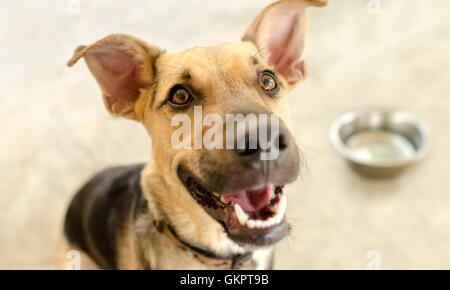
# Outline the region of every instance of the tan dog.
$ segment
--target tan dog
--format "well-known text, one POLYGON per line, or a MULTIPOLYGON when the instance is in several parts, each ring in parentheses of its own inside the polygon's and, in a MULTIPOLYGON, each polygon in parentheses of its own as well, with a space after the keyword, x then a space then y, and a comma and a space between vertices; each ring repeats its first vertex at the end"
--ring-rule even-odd
MULTIPOLYGON (((285 218, 286 198, 282 185, 296 180, 299 168, 299 158, 292 133, 285 95, 290 89, 305 77, 304 49, 307 26, 306 8, 311 5, 324 7, 326 0, 288 0, 277 2, 267 7, 250 26, 240 43, 222 44, 210 47, 196 47, 172 55, 139 39, 126 35, 111 35, 89 46, 79 46, 67 65, 71 66, 83 57, 102 90, 105 105, 110 114, 127 117, 142 123, 152 138, 154 159, 150 164, 111 168, 98 174, 81 189, 72 201, 65 220, 64 234, 55 251, 57 264, 61 268, 67 268, 66 253, 72 249, 81 253, 81 268, 144 269, 268 269, 272 267, 273 246, 288 234, 289 228, 285 218), (171 141, 177 128, 170 123, 175 114, 185 114, 194 120, 194 106, 201 106, 203 116, 214 114, 224 118, 226 114, 277 114, 280 119, 278 134, 269 145, 277 147, 279 154, 274 160, 262 160, 261 155, 264 150, 257 144, 256 148, 250 148, 247 134, 244 149, 175 149, 171 141)), ((208 126, 201 129, 206 133, 208 126)))

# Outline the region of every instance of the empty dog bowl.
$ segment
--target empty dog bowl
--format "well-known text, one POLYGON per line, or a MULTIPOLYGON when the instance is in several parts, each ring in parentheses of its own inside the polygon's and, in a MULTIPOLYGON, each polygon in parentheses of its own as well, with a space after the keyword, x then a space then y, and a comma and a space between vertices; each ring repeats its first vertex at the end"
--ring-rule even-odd
POLYGON ((370 176, 390 176, 395 174, 412 164, 422 159, 428 151, 429 143, 429 138, 428 131, 416 116, 411 113, 401 110, 386 108, 361 108, 347 112, 334 121, 330 130, 330 137, 332 144, 335 148, 357 171, 370 176))

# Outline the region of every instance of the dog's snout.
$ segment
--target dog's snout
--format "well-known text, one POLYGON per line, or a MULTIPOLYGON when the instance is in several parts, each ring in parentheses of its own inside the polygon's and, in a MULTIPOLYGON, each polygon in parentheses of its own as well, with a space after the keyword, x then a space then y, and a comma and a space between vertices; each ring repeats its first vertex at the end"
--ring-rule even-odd
POLYGON ((238 136, 236 141, 237 147, 234 152, 243 162, 256 168, 266 161, 271 161, 278 165, 283 162, 288 154, 290 147, 290 133, 280 124, 277 129, 278 130, 272 130, 271 125, 267 126, 267 136, 261 137, 261 128, 258 128, 258 134, 251 134, 248 130, 245 134, 238 136), (272 136, 273 131, 277 133, 272 136))

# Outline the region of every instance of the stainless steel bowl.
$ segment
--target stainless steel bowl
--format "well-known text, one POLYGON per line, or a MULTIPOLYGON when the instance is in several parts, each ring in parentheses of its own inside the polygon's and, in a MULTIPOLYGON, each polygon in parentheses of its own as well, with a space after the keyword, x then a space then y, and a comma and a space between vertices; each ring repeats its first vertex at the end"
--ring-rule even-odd
POLYGON ((350 111, 344 114, 334 121, 330 130, 330 137, 332 145, 335 147, 339 154, 349 161, 350 165, 359 172, 371 176, 382 177, 395 175, 410 165, 422 159, 428 151, 429 147, 429 135, 428 130, 424 124, 412 113, 401 110, 389 108, 375 107, 377 108, 361 108, 350 111))

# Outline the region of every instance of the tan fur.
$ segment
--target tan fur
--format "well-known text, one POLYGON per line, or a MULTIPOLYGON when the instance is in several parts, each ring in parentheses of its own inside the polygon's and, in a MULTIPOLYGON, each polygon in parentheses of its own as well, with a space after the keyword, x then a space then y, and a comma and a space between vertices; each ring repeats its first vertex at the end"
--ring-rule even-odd
MULTIPOLYGON (((73 66, 80 58, 84 57, 87 64, 91 71, 98 71, 97 63, 93 61, 90 56, 95 53, 108 53, 117 50, 122 50, 131 56, 139 64, 142 71, 140 75, 142 82, 150 84, 152 82, 154 73, 154 67, 151 60, 155 59, 161 53, 160 49, 141 40, 133 36, 120 34, 114 34, 100 40, 89 46, 82 45, 77 47, 71 59, 66 63, 69 67, 73 66), (114 42, 114 46, 110 44, 114 42)), ((107 92, 100 86, 107 111, 113 115, 126 117, 132 119, 138 119, 136 113, 132 104, 124 109, 120 110, 115 108, 115 105, 109 106, 107 100, 109 93, 107 92)), ((94 76, 99 83, 104 75, 94 73, 94 76)))
MULTIPOLYGON (((176 127, 170 127, 171 114, 164 110, 149 110, 145 113, 143 123, 153 140, 158 140, 153 145, 154 161, 147 166, 143 173, 143 187, 145 195, 151 195, 158 208, 164 210, 164 215, 172 222, 174 227, 182 238, 197 246, 207 245, 210 250, 225 255, 245 251, 240 247, 231 248, 223 246, 228 240, 221 225, 215 222, 196 202, 190 195, 178 179, 175 165, 182 159, 194 173, 198 173, 198 161, 201 150, 174 150, 171 145, 171 136, 176 127), (163 125, 166 130, 158 130, 163 125)), ((166 92, 183 71, 183 67, 190 67, 190 73, 193 79, 199 82, 198 86, 209 92, 208 106, 203 108, 203 114, 214 113, 224 115, 227 111, 227 103, 239 100, 239 95, 256 95, 253 101, 268 107, 270 111, 278 114, 282 120, 289 124, 289 120, 285 118, 287 111, 285 102, 265 101, 256 99, 258 95, 253 92, 255 85, 249 86, 242 86, 238 79, 247 79, 249 84, 252 80, 254 69, 250 58, 258 52, 255 46, 249 42, 235 44, 223 44, 208 48, 194 48, 182 53, 162 55, 157 62, 157 67, 160 68, 159 76, 166 81, 157 88, 159 92, 166 92), (235 82, 234 91, 230 91, 230 87, 227 82, 235 82), (222 55, 223 63, 216 63, 216 57, 220 60, 222 55), (223 73, 231 79, 224 80, 223 73)), ((164 99, 164 94, 159 93, 154 103, 155 107, 164 99)), ((262 69, 267 66, 262 59, 259 59, 262 69)), ((185 112, 189 115, 193 120, 193 113, 185 112)), ((287 83, 283 84, 288 87, 287 83)), ((217 154, 221 154, 220 150, 217 154)))
POLYGON ((130 223, 125 226, 119 234, 118 244, 117 248, 119 249, 118 254, 117 260, 118 268, 128 270, 138 269, 140 270, 145 268, 142 264, 141 260, 139 259, 140 251, 136 235, 134 224, 130 223))
MULTIPOLYGON (((247 251, 233 242, 228 238, 221 225, 206 213, 189 194, 178 178, 175 165, 182 159, 192 170, 198 167, 198 156, 200 150, 174 150, 170 143, 171 135, 176 128, 170 126, 171 114, 164 110, 146 109, 142 122, 152 138, 154 160, 148 164, 142 173, 141 183, 144 194, 150 205, 150 210, 156 219, 165 218, 170 221, 179 236, 184 240, 195 246, 204 248, 222 256, 228 256, 232 254, 243 253, 247 251), (162 125, 165 129, 159 130, 162 125)), ((237 82, 238 78, 247 78, 250 84, 253 73, 250 56, 256 55, 258 51, 252 43, 245 42, 237 44, 224 44, 208 48, 199 47, 177 54, 166 54, 161 56, 156 63, 159 73, 159 77, 167 81, 158 85, 158 92, 166 92, 183 71, 183 67, 191 67, 190 73, 195 80, 199 80, 198 86, 210 92, 208 110, 202 113, 226 113, 227 102, 233 102, 239 96, 232 96, 227 82, 237 82), (221 77, 221 72, 229 74, 230 79, 226 81, 221 77), (225 60, 221 64, 216 63, 216 58, 222 56, 225 60), (213 96, 229 96, 219 100, 213 96), (248 68, 242 64, 248 63, 248 68)), ((149 239, 146 256, 152 261, 151 268, 155 269, 206 269, 207 267, 174 246, 170 246, 171 242, 164 236, 154 231, 149 239)), ((279 103, 269 101, 255 100, 262 105, 269 107, 271 111, 277 113, 284 122, 292 129, 290 122, 287 116, 287 105, 284 101, 279 103)), ((153 91, 143 91, 140 106, 149 108, 149 99, 153 91)), ((239 86, 232 88, 243 94, 246 90, 250 96, 253 86, 239 86)), ((159 93, 154 101, 154 108, 163 100, 165 93, 159 93)), ((260 58, 261 68, 269 66, 260 58)), ((270 253, 272 249, 260 251, 270 253)), ((288 89, 289 85, 280 79, 288 89)))
MULTIPOLYGON (((134 46, 127 48, 144 65, 141 78, 153 82, 151 86, 140 90, 140 95, 130 112, 117 112, 109 109, 110 113, 123 115, 136 120, 143 124, 151 137, 154 160, 148 164, 142 173, 141 184, 152 218, 138 220, 136 227, 127 227, 120 236, 119 251, 119 263, 121 268, 143 268, 138 259, 135 236, 140 237, 144 242, 144 256, 151 262, 150 269, 203 269, 207 268, 187 253, 179 249, 165 236, 157 231, 148 221, 152 219, 160 220, 164 219, 168 220, 181 238, 194 246, 200 247, 225 257, 231 254, 244 253, 246 250, 230 240, 222 227, 199 206, 179 180, 175 167, 181 160, 189 167, 193 174, 199 175, 198 160, 202 150, 175 150, 171 144, 171 136, 177 128, 170 125, 174 111, 160 106, 172 86, 180 81, 187 68, 192 78, 194 88, 207 97, 207 105, 203 106, 203 115, 213 113, 224 116, 234 104, 241 102, 244 97, 278 115, 291 131, 292 129, 285 95, 293 87, 287 80, 280 76, 278 80, 283 88, 277 99, 262 98, 258 91, 257 70, 273 69, 266 61, 264 55, 254 41, 258 36, 258 27, 267 12, 277 2, 265 9, 251 25, 241 43, 229 43, 208 47, 198 47, 172 54, 163 53, 155 47, 137 39, 138 47, 134 46), (257 59, 258 65, 253 64, 253 58, 257 59)), ((91 51, 98 49, 107 38, 87 47, 83 46, 78 47, 68 65, 73 65, 79 59, 91 51)), ((272 248, 257 250, 260 261, 254 261, 261 267, 267 267, 267 260, 272 252, 272 248)), ((320 6, 326 5, 326 1, 298 1, 287 0, 305 6, 311 5, 320 6)), ((228 158, 219 149, 210 154, 217 154, 218 158, 228 158)), ((58 265, 64 269, 64 259, 57 257, 58 265)), ((182 113, 189 115, 193 121, 193 109, 182 113)), ((58 251, 67 251, 71 246, 61 246, 58 251)), ((124 35, 114 35, 115 40, 129 37, 124 35)))

